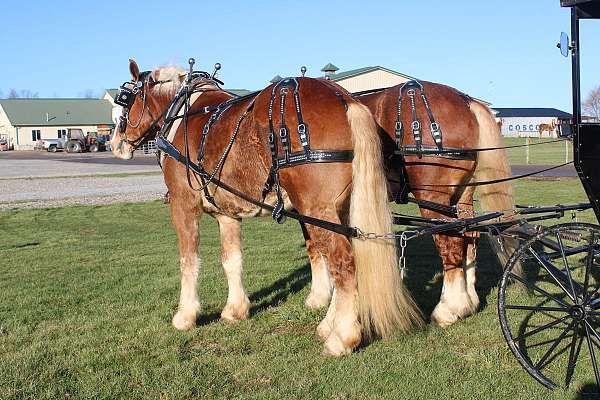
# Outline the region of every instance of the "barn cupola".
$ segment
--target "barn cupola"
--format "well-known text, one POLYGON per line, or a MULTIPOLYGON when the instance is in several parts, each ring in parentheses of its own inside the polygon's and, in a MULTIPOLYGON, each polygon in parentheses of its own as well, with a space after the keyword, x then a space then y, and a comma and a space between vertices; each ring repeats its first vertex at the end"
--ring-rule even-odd
POLYGON ((334 74, 340 69, 331 63, 326 64, 324 67, 320 70, 325 73, 325 76, 329 76, 334 74))

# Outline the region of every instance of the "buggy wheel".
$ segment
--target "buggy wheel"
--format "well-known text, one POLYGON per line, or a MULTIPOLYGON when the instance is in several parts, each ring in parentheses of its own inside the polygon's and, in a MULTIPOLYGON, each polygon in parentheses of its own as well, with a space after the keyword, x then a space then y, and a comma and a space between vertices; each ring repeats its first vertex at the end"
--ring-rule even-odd
POLYGON ((527 372, 546 387, 553 389, 559 386, 568 386, 575 380, 581 384, 595 382, 597 391, 600 386, 600 266, 598 258, 600 254, 600 226, 581 223, 566 223, 547 228, 521 245, 508 261, 499 289, 498 310, 502 331, 512 352, 527 372), (520 263, 523 269, 515 268, 520 263))

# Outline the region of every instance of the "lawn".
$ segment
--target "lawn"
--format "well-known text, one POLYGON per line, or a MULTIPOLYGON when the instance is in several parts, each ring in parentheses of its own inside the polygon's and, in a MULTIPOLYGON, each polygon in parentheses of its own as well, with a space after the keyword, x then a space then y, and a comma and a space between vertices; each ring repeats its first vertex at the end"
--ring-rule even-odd
MULTIPOLYGON (((437 399, 569 399, 577 397, 579 387, 590 382, 593 376, 576 376, 572 389, 549 392, 530 377, 511 354, 500 332, 496 310, 497 284, 502 270, 482 240, 478 257, 480 269, 477 289, 483 301, 480 313, 445 329, 429 325, 422 331, 370 343, 347 358, 333 359, 321 355, 322 346, 314 337, 315 328, 325 312, 307 310, 302 304, 309 290, 309 268, 300 230, 292 220, 281 226, 264 217, 244 222, 245 279, 253 306, 251 319, 231 326, 218 320, 227 292, 220 261, 216 224, 211 218, 203 218, 200 253, 202 261, 199 291, 203 309, 198 328, 188 332, 177 332, 169 324, 178 300, 179 273, 176 239, 169 220, 168 207, 158 202, 0 212, 0 385, 0 399, 113 398, 153 399, 224 398, 290 398, 381 399, 386 398, 437 399)), ((441 291, 440 262, 429 237, 409 244, 407 283, 425 313, 431 312, 441 291)), ((522 181, 516 183, 519 204, 553 204, 585 201, 583 190, 575 179, 522 181)), ((591 212, 581 214, 582 220, 595 221, 591 212)))
MULTIPOLYGON (((558 165, 573 160, 573 147, 571 141, 564 141, 548 143, 543 142, 551 142, 558 139, 546 138, 530 138, 529 155, 529 164, 536 165, 558 165), (566 153, 568 150, 568 157, 566 153)), ((526 146, 507 149, 508 158, 511 165, 526 165, 526 146)), ((526 142, 526 138, 503 138, 504 146, 524 145, 526 142)))

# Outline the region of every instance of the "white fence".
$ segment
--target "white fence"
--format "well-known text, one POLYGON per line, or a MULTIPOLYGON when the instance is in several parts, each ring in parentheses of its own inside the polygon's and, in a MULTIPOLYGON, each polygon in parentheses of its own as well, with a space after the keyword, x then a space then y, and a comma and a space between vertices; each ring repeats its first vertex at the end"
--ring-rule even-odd
POLYGON ((139 147, 139 151, 140 149, 144 154, 148 154, 155 153, 157 148, 155 142, 155 140, 149 140, 147 143, 139 147))

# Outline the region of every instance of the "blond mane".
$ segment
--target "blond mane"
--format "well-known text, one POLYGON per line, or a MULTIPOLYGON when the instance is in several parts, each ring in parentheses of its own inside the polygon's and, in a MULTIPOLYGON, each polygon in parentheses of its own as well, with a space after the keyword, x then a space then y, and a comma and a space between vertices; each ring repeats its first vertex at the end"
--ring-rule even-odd
POLYGON ((153 88, 155 94, 159 96, 164 96, 169 98, 173 98, 180 86, 183 78, 186 72, 182 67, 176 66, 166 66, 153 70, 153 80, 161 82, 153 88))
MULTIPOLYGON (((160 82, 153 88, 155 95, 159 96, 163 96, 169 99, 173 98, 180 87, 183 80, 186 74, 186 70, 179 66, 165 66, 154 70, 152 74, 155 81, 160 82)), ((202 79, 193 85, 196 87, 207 86, 216 89, 221 89, 211 81, 202 79)))

